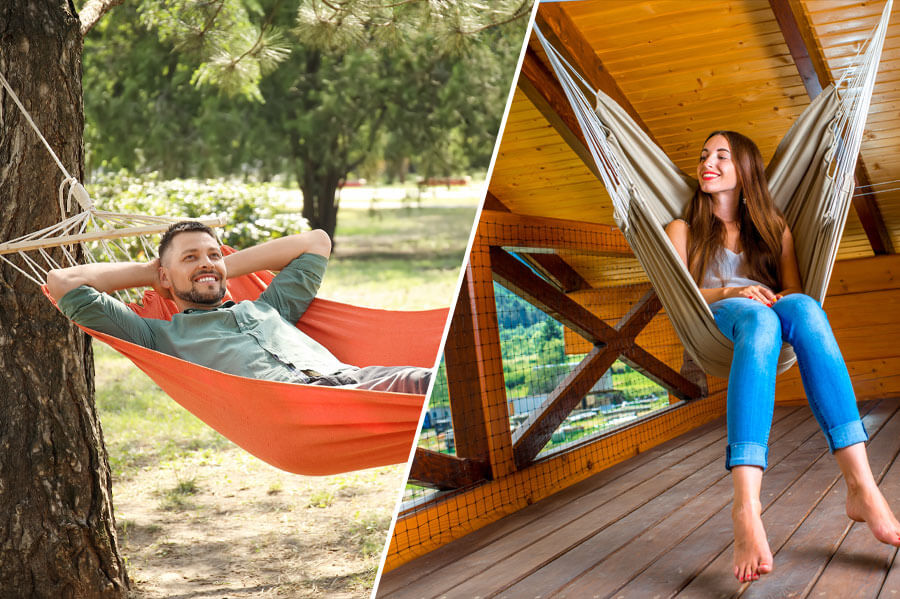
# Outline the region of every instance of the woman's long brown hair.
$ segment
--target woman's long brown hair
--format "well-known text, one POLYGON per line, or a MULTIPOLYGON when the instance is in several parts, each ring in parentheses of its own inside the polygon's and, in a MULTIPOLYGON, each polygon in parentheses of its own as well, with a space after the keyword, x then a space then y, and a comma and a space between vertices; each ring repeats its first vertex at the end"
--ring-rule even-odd
MULTIPOLYGON (((775 206, 768 189, 763 161, 759 150, 753 141, 739 133, 731 131, 715 131, 707 137, 706 141, 716 135, 723 135, 731 147, 731 159, 735 166, 737 181, 741 189, 741 199, 738 204, 738 222, 740 233, 740 245, 746 261, 747 276, 777 291, 781 285, 780 259, 782 248, 782 238, 786 224, 783 215, 775 206)), ((708 267, 714 262, 718 254, 724 247, 726 239, 726 226, 714 213, 712 197, 698 187, 685 213, 685 219, 689 225, 688 256, 689 269, 695 281, 700 284, 708 267)))

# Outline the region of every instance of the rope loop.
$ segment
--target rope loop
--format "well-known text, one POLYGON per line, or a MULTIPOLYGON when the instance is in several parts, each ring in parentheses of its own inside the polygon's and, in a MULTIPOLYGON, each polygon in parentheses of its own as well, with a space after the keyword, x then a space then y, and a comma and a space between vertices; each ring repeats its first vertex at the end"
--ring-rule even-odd
POLYGON ((65 220, 73 207, 73 198, 81 207, 83 211, 93 211, 94 207, 92 199, 83 185, 75 178, 70 176, 62 180, 59 187, 58 200, 62 219, 65 220), (68 192, 65 193, 66 186, 68 186, 68 192))

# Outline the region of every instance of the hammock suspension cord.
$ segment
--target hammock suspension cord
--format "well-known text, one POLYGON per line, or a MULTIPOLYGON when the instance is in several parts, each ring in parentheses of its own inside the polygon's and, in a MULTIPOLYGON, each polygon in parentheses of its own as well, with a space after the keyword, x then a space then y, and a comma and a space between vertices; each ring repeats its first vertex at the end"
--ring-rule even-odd
MULTIPOLYGON (((97 262, 101 255, 111 262, 129 257, 129 253, 121 239, 128 237, 137 239, 140 250, 147 256, 155 256, 156 252, 148 238, 150 234, 162 232, 173 223, 185 219, 160 216, 136 215, 98 210, 84 186, 67 170, 4 75, 0 71, 0 85, 6 91, 49 153, 63 175, 58 191, 58 201, 61 221, 55 224, 0 244, 0 258, 38 286, 45 284, 48 270, 78 264, 74 244, 80 244, 82 256, 89 262, 97 262), (54 258, 48 248, 61 248, 61 259, 54 258), (80 211, 70 217, 75 201, 80 207, 80 211), (31 257, 28 252, 36 252, 43 262, 31 257), (87 243, 96 243, 96 250, 92 252, 87 243), (17 263, 10 258, 17 254, 21 262, 17 263)), ((125 301, 135 301, 140 297, 135 290, 122 290, 115 293, 125 301)), ((213 227, 225 226, 224 218, 194 219, 213 227)))

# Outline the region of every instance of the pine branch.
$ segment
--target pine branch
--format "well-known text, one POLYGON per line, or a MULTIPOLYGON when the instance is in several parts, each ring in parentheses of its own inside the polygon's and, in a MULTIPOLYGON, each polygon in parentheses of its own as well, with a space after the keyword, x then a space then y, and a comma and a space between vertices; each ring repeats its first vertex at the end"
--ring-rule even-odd
POLYGON ((473 30, 460 32, 466 35, 474 35, 491 28, 500 26, 517 20, 530 14, 532 9, 532 5, 530 0, 527 0, 522 3, 517 11, 509 17, 497 22, 492 22, 473 30))
POLYGON ((109 10, 116 6, 123 4, 124 0, 89 0, 81 10, 79 14, 80 26, 82 36, 86 35, 99 21, 109 10))
POLYGON ((202 29, 198 33, 198 37, 203 38, 206 34, 213 26, 215 22, 223 8, 225 3, 224 0, 221 0, 218 4, 217 10, 210 15, 202 29))
POLYGON ((388 8, 393 8, 406 5, 413 4, 420 2, 420 0, 400 0, 400 1, 388 4, 376 6, 375 8, 385 9, 388 8))
POLYGON ((256 41, 251 47, 238 57, 232 61, 232 67, 248 56, 256 53, 264 42, 265 34, 271 26, 276 12, 281 4, 281 0, 277 0, 268 15, 261 27, 256 41))

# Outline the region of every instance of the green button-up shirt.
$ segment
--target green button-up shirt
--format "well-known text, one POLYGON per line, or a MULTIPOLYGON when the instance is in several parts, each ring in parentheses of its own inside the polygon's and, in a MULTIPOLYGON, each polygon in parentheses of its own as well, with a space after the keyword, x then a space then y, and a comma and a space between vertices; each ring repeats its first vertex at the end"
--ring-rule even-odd
POLYGON ((228 302, 210 310, 190 310, 174 315, 172 321, 167 321, 140 317, 120 301, 89 286, 82 286, 68 292, 58 303, 58 307, 68 318, 81 325, 172 356, 220 371, 245 377, 290 382, 303 382, 303 371, 331 374, 349 367, 335 358, 326 348, 294 326, 315 296, 325 271, 327 258, 314 254, 303 254, 283 269, 256 301, 228 302))

